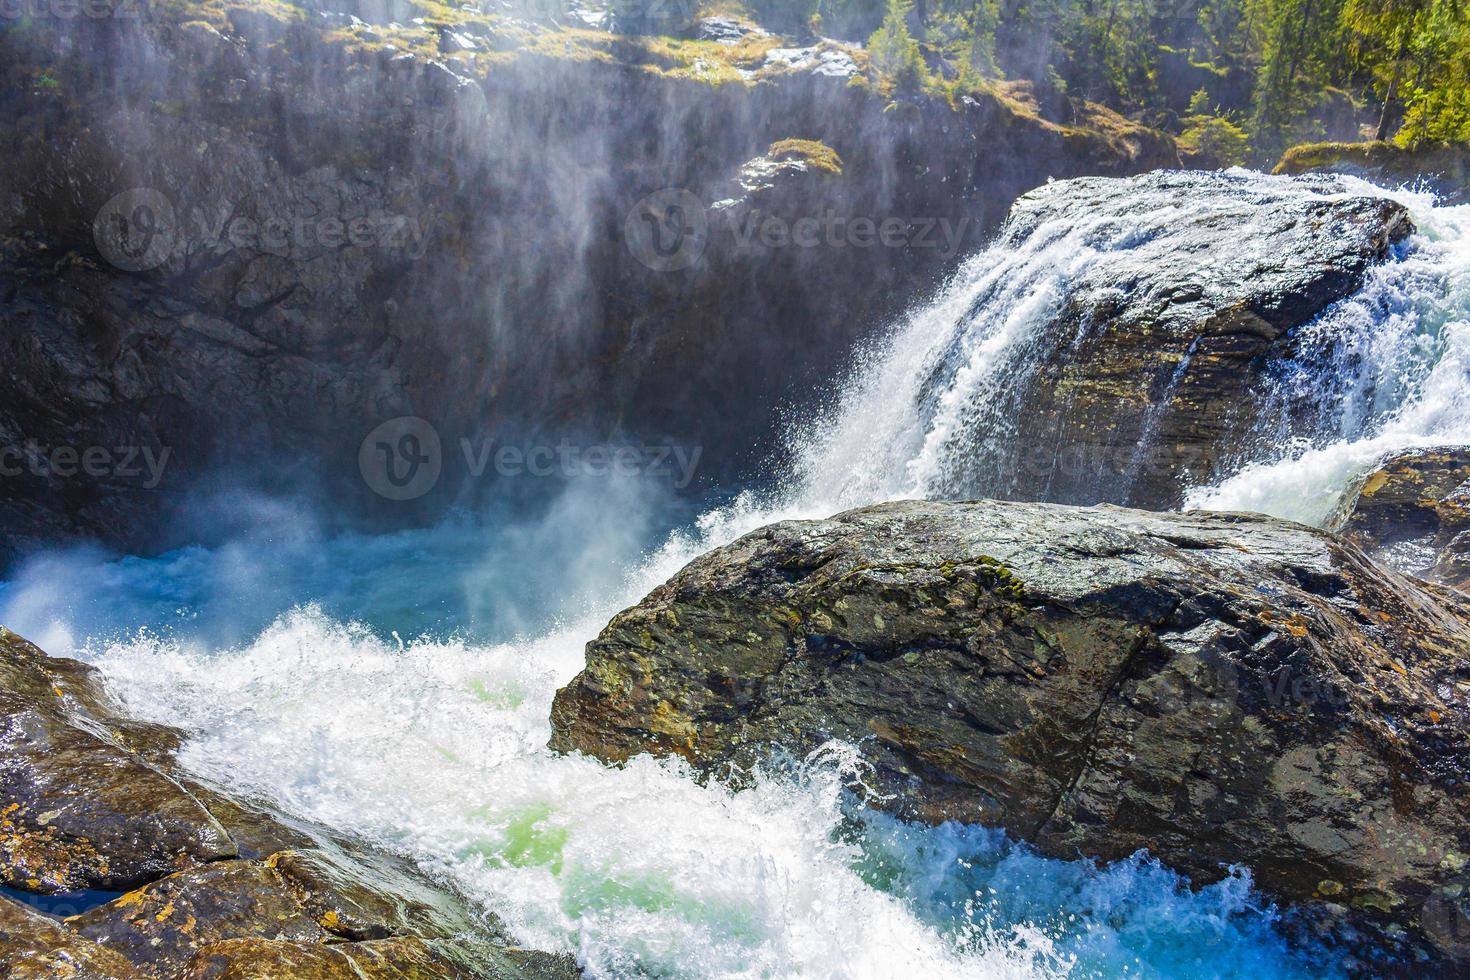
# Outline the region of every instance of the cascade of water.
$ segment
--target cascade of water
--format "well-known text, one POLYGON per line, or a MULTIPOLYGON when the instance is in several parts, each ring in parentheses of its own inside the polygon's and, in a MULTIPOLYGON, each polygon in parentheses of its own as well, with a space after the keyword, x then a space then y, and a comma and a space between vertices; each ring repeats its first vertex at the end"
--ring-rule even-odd
MULTIPOLYGON (((537 627, 530 587, 521 614, 534 639, 503 642, 464 626, 402 645, 389 630, 414 635, 409 608, 464 604, 477 585, 426 536, 334 541, 330 560, 306 564, 296 602, 327 596, 333 608, 251 609, 247 642, 191 635, 186 609, 170 634, 132 633, 164 607, 239 608, 246 570, 300 559, 257 542, 226 551, 111 563, 84 556, 68 571, 53 563, 0 587, 0 622, 37 637, 80 638, 75 653, 99 665, 136 715, 190 730, 181 759, 200 774, 410 855, 495 912, 524 943, 576 953, 592 976, 989 976, 1330 976, 1337 968, 1287 951, 1244 874, 1194 893, 1167 871, 1140 858, 1100 870, 1085 862, 1047 861, 975 827, 911 827, 851 808, 840 791, 851 759, 841 749, 761 778, 741 794, 694 783, 679 763, 640 758, 621 771, 545 751, 551 695, 582 666, 582 645, 609 617, 698 553, 762 524, 903 496, 959 495, 998 486, 1005 474, 987 471, 1008 434, 1017 390, 1037 365, 1039 333, 1084 280, 1095 282, 1110 261, 1167 230, 1176 215, 1154 212, 1042 224, 1019 231, 968 262, 944 291, 865 355, 836 405, 796 438, 797 474, 775 501, 746 496, 666 541, 581 616, 551 604, 542 621, 567 614, 572 622, 537 627), (79 642, 92 628, 57 629, 86 607, 104 608, 120 635, 79 642), (383 611, 382 595, 411 579, 417 599, 383 611), (379 588, 342 590, 343 567, 379 588)), ((1313 439, 1295 446, 1263 428, 1255 457, 1221 486, 1198 490, 1190 501, 1312 516, 1360 469, 1386 450, 1422 442, 1470 440, 1470 208, 1435 208, 1426 198, 1402 193, 1421 231, 1356 294, 1302 331, 1296 360, 1281 367, 1265 397, 1282 412, 1314 412, 1313 439)), ((565 567, 535 568, 549 542, 521 534, 523 553, 505 558, 527 582, 563 582, 565 567)), ((612 496, 600 517, 590 501, 577 529, 629 521, 630 503, 612 496)), ((282 601, 268 590, 244 590, 264 604, 282 601)))
MULTIPOLYGON (((1276 367, 1270 389, 1261 395, 1273 408, 1264 415, 1283 424, 1260 432, 1253 455, 1219 485, 1196 488, 1187 499, 1190 507, 1257 511, 1319 525, 1331 514, 1347 487, 1389 453, 1416 447, 1470 444, 1470 206, 1435 207, 1427 195, 1398 191, 1392 195, 1410 207, 1419 231, 1399 249, 1394 260, 1372 268, 1362 290, 1336 305, 1301 332, 1295 358, 1276 367), (1306 435, 1287 433, 1284 419, 1307 417, 1306 435)), ((1384 192, 1363 184, 1362 192, 1384 192)))
MULTIPOLYGON (((863 354, 836 405, 800 435, 797 474, 782 512, 826 513, 883 499, 1005 495, 1011 477, 1000 466, 1012 444, 1027 385, 1056 341, 1044 334, 1061 306, 1083 294, 1089 307, 1106 302, 1108 290, 1123 290, 1133 250, 1173 234, 1188 197, 1177 205, 1121 215, 1110 212, 1016 229, 967 263, 935 301, 911 315, 883 342, 863 354)), ((1349 179, 1348 194, 1394 197, 1410 208, 1419 231, 1370 271, 1362 288, 1289 338, 1293 359, 1274 365, 1268 389, 1254 393, 1263 421, 1233 476, 1218 487, 1192 488, 1188 506, 1249 509, 1320 523, 1352 477, 1389 451, 1417 445, 1470 442, 1470 384, 1465 383, 1470 341, 1470 206, 1435 208, 1431 197, 1406 191, 1389 192, 1349 179)), ((1191 345, 1143 418, 1140 441, 1123 471, 1124 481, 1137 470, 1194 350, 1191 345)), ((1110 499, 1123 499, 1127 487, 1118 487, 1110 499)), ((1240 174, 1247 193, 1253 178, 1240 174)))

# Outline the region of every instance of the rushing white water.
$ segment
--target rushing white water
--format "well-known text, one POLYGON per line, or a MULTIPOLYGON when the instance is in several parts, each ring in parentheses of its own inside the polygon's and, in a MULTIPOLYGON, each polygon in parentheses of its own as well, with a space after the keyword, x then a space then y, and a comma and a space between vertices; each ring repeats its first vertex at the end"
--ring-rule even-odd
MULTIPOLYGON (((798 434, 796 479, 771 501, 748 495, 665 537, 671 522, 637 483, 567 491, 540 520, 491 531, 485 523, 378 537, 321 537, 289 513, 259 536, 222 549, 190 549, 150 560, 77 552, 43 557, 0 588, 0 620, 58 654, 75 653, 99 665, 134 713, 191 731, 182 760, 205 776, 409 855, 503 920, 526 945, 574 952, 591 976, 872 977, 1270 977, 1334 975, 1335 964, 1286 947, 1244 871, 1197 891, 1143 856, 1107 867, 1042 859, 996 832, 958 826, 915 827, 857 808, 842 788, 860 764, 847 746, 778 764, 741 794, 695 783, 679 763, 640 758, 621 771, 546 751, 550 698, 582 665, 582 648, 615 610, 636 600, 696 553, 777 518, 821 515, 878 499, 954 492, 964 452, 980 438, 1003 438, 1007 388, 1030 368, 1031 341, 1077 275, 1138 239, 1139 226, 1037 227, 1017 248, 994 248, 970 261, 945 291, 869 353, 827 417, 798 434)), ((1349 480, 1389 448, 1467 438, 1465 337, 1470 328, 1470 208, 1434 208, 1426 197, 1400 193, 1422 230, 1362 291, 1310 328, 1301 361, 1283 370, 1271 399, 1320 402, 1323 420, 1313 445, 1281 446, 1264 434, 1261 458, 1221 486, 1198 490, 1192 500, 1319 519, 1349 480)))
MULTIPOLYGON (((1263 432, 1257 458, 1217 486, 1199 488, 1188 497, 1189 507, 1258 511, 1317 525, 1328 517, 1347 488, 1391 451, 1417 447, 1470 444, 1470 205, 1435 209, 1429 195, 1398 191, 1390 195, 1410 207, 1418 230, 1396 261, 1373 268, 1360 292, 1337 304, 1303 332, 1299 358, 1279 369, 1274 390, 1264 395, 1283 410, 1310 405, 1315 423, 1311 437, 1278 440, 1263 432)), ((1383 193, 1370 185, 1352 182, 1359 190, 1383 193)))
MULTIPOLYGON (((1132 208, 1073 209, 1022 229, 967 261, 935 302, 917 310, 866 354, 825 415, 797 432, 796 474, 785 504, 813 513, 903 497, 952 498, 1008 492, 1021 395, 1055 340, 1046 329, 1067 297, 1083 296, 1088 305, 1103 305, 1126 288, 1141 254, 1166 262, 1176 277, 1194 276, 1208 261, 1191 264, 1177 257, 1196 247, 1188 220, 1195 205, 1186 187, 1140 200, 1132 208)), ((1248 509, 1319 522, 1346 484, 1389 450, 1470 436, 1470 386, 1465 383, 1466 318, 1470 316, 1470 206, 1436 208, 1430 194, 1386 190, 1346 177, 1342 192, 1323 196, 1391 196, 1409 207, 1419 231, 1395 250, 1394 260, 1372 270, 1364 288, 1301 333, 1298 360, 1281 368, 1273 391, 1257 393, 1277 415, 1311 416, 1309 440, 1283 440, 1280 431, 1259 432, 1248 470, 1222 488, 1196 487, 1189 506, 1248 509), (1303 458, 1308 451, 1341 444, 1355 446, 1321 484, 1321 461, 1303 458)), ((1180 282, 1228 307, 1248 292, 1232 277, 1249 273, 1252 264, 1233 254, 1214 271, 1180 282)), ((1238 170, 1226 175, 1234 199, 1261 213, 1291 194, 1278 180, 1238 170)), ((1245 226, 1233 251, 1255 258, 1271 241, 1263 230, 1245 226)), ((1144 418, 1144 444, 1158 417, 1144 418)), ((1191 349, 1179 363, 1174 383, 1188 366, 1191 349)), ((1101 498, 1124 499, 1119 487, 1101 498)), ((1125 473, 1143 461, 1137 453, 1125 473)))
MULTIPOLYGON (((182 761, 206 777, 410 855, 498 915, 527 945, 573 951, 593 976, 968 977, 1327 975, 1287 951, 1244 873, 1195 893, 1171 873, 1140 857, 1107 868, 1040 858, 995 832, 957 826, 912 827, 856 807, 843 789, 858 762, 843 746, 774 770, 741 794, 695 783, 681 764, 642 758, 617 771, 580 757, 555 757, 546 750, 550 697, 581 666, 582 645, 606 619, 606 609, 542 631, 535 639, 496 642, 463 634, 432 636, 444 608, 434 602, 418 616, 395 607, 382 621, 371 589, 360 602, 321 581, 335 614, 313 604, 290 609, 245 644, 218 646, 227 604, 242 622, 255 621, 275 603, 274 594, 234 591, 242 561, 267 569, 289 565, 304 549, 296 542, 253 544, 251 554, 192 551, 123 573, 92 555, 56 556, 0 591, 0 619, 33 634, 101 603, 107 619, 154 615, 169 623, 161 630, 94 641, 75 651, 100 666, 134 712, 193 731, 182 761), (416 633, 428 621, 427 635, 404 644, 393 633, 416 633)), ((439 533, 318 541, 339 576, 373 582, 380 567, 457 594, 466 580, 464 570, 435 562, 439 533)), ((526 558, 519 569, 532 586, 555 578, 555 565, 526 558)), ((641 582, 664 574, 656 563, 639 573, 641 582)))

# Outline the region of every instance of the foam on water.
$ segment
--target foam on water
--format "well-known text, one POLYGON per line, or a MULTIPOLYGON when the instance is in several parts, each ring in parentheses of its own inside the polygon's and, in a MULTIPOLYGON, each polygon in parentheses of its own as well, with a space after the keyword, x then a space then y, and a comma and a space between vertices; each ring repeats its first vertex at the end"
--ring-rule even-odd
MULTIPOLYGON (((896 977, 1273 977, 1334 975, 1334 965, 1287 949, 1243 869, 1200 891, 1142 856, 1107 867, 1043 859, 992 830, 911 826, 863 809, 854 798, 862 766, 849 746, 832 746, 810 759, 776 761, 741 794, 695 783, 681 763, 640 758, 619 770, 547 752, 549 702, 582 665, 582 647, 610 617, 701 551, 776 519, 818 516, 881 499, 954 493, 961 455, 1002 422, 1007 386, 1029 368, 1032 341, 1078 271, 1148 231, 1142 227, 1040 226, 1016 246, 988 250, 864 358, 828 415, 797 435, 795 480, 768 499, 750 493, 674 532, 637 485, 566 494, 539 520, 488 531, 482 523, 368 538, 287 532, 145 560, 79 552, 43 557, 0 588, 0 620, 58 654, 75 653, 99 665, 135 714, 189 730, 181 760, 204 776, 409 855, 501 918, 524 944, 574 952, 592 976, 896 977)), ((1191 501, 1321 520, 1349 482, 1387 450, 1443 440, 1468 441, 1465 371, 1470 340, 1470 208, 1437 209, 1424 197, 1400 193, 1422 230, 1361 292, 1307 330, 1299 362, 1285 367, 1271 396, 1284 405, 1321 404, 1315 437, 1297 446, 1263 435, 1261 453, 1223 486, 1198 490, 1191 501)))
MULTIPOLYGON (((641 758, 617 771, 582 757, 555 757, 546 750, 550 698, 582 664, 582 643, 600 627, 603 615, 549 629, 536 639, 495 643, 454 636, 409 641, 308 605, 288 610, 248 643, 222 649, 183 625, 93 644, 77 651, 103 669, 133 713, 192 731, 181 761, 208 778, 407 854, 502 918, 526 945, 573 951, 593 976, 1003 977, 1329 975, 1288 953, 1243 871, 1195 894, 1174 874, 1141 857, 1106 868, 1040 858, 991 831, 957 826, 915 827, 861 809, 849 789, 860 784, 862 767, 849 747, 833 746, 812 758, 777 764, 742 793, 696 784, 682 763, 641 758)), ((22 578, 0 592, 0 615, 24 631, 25 592, 40 587, 22 578)), ((192 589, 193 563, 161 559, 156 574, 192 589)), ((117 579, 91 578, 117 610, 117 579)), ((404 561, 398 573, 432 577, 432 564, 404 561)), ((71 582, 106 568, 77 558, 71 582)), ((364 561, 379 552, 377 542, 361 539, 364 561)), ((462 588, 452 575, 442 582, 446 595, 462 588)), ((151 595, 141 594, 138 615, 151 608, 151 595)))

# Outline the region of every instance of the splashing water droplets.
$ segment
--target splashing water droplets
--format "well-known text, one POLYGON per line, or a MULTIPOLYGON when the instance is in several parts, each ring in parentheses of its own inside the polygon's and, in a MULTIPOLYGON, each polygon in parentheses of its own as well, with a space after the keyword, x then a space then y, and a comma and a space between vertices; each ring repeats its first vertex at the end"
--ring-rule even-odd
MULTIPOLYGON (((1243 870, 1197 892, 1141 855, 1109 866, 1042 859, 993 829, 909 826, 856 805, 862 772, 850 746, 833 746, 809 759, 773 763, 740 792, 695 781, 681 762, 639 757, 620 770, 546 750, 552 695, 582 667, 582 646, 608 619, 701 552, 775 520, 817 516, 886 499, 1005 491, 1007 475, 998 468, 1026 380, 1039 369, 1043 330, 1067 303, 1106 307, 1131 285, 1090 275, 1120 253, 1149 247, 1189 206, 1170 209, 1016 226, 964 265, 937 297, 860 357, 837 402, 794 439, 794 479, 774 500, 747 493, 641 555, 620 536, 602 542, 610 562, 630 570, 619 586, 587 572, 591 607, 569 606, 535 584, 562 581, 590 527, 653 527, 626 494, 550 511, 546 528, 507 528, 468 542, 460 529, 284 546, 263 542, 114 563, 94 554, 59 558, 0 588, 0 612, 11 627, 72 647, 101 668, 135 714, 189 730, 182 762, 206 777, 407 854, 500 917, 523 944, 573 952, 591 976, 1037 977, 1334 975, 1337 967, 1289 951, 1243 870), (516 638, 476 627, 476 611, 508 608, 516 638), (169 629, 113 637, 76 611, 90 608, 112 629, 165 622, 169 629), (447 561, 442 533, 494 560, 447 561), (261 569, 290 567, 292 603, 261 569), (525 580, 513 603, 499 601, 509 579, 525 580)), ((1298 353, 1264 394, 1287 420, 1310 415, 1309 429, 1263 427, 1251 458, 1218 487, 1197 489, 1190 502, 1321 519, 1350 480, 1388 449, 1470 437, 1470 208, 1434 208, 1426 198, 1402 193, 1421 229, 1358 293, 1300 332, 1298 353)))

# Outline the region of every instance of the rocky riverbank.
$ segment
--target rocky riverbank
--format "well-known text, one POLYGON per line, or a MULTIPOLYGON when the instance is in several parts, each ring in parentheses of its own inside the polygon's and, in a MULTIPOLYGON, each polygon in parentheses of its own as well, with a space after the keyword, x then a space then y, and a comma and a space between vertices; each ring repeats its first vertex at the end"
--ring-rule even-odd
POLYGON ((185 733, 127 719, 102 689, 96 671, 75 661, 52 658, 6 629, 0 629, 0 858, 0 973, 13 978, 77 977, 98 980, 247 977, 374 978, 572 978, 581 975, 570 959, 520 948, 507 938, 493 915, 470 904, 408 863, 328 830, 291 820, 260 802, 241 799, 194 780, 172 758, 185 733))
POLYGON ((1386 186, 1409 185, 1434 191, 1447 205, 1470 202, 1470 145, 1460 144, 1431 143, 1410 149, 1388 142, 1326 142, 1299 145, 1287 151, 1275 168, 1275 173, 1294 174, 1327 172, 1349 174, 1386 186))
POLYGON ((927 821, 960 820, 1002 826, 1050 854, 1116 859, 1143 848, 1200 882, 1216 880, 1230 864, 1247 864, 1267 892, 1377 937, 1352 955, 1360 972, 1391 968, 1370 959, 1394 948, 1404 970, 1420 959, 1440 967, 1468 951, 1461 940, 1470 803, 1465 783, 1470 599, 1387 571, 1329 533, 1253 515, 1165 513, 982 502, 881 504, 823 520, 774 524, 700 558, 612 623, 587 649, 587 667, 555 700, 553 746, 617 762, 639 753, 677 754, 716 774, 759 761, 775 747, 800 755, 834 738, 856 743, 872 768, 864 777, 869 803, 927 821))

